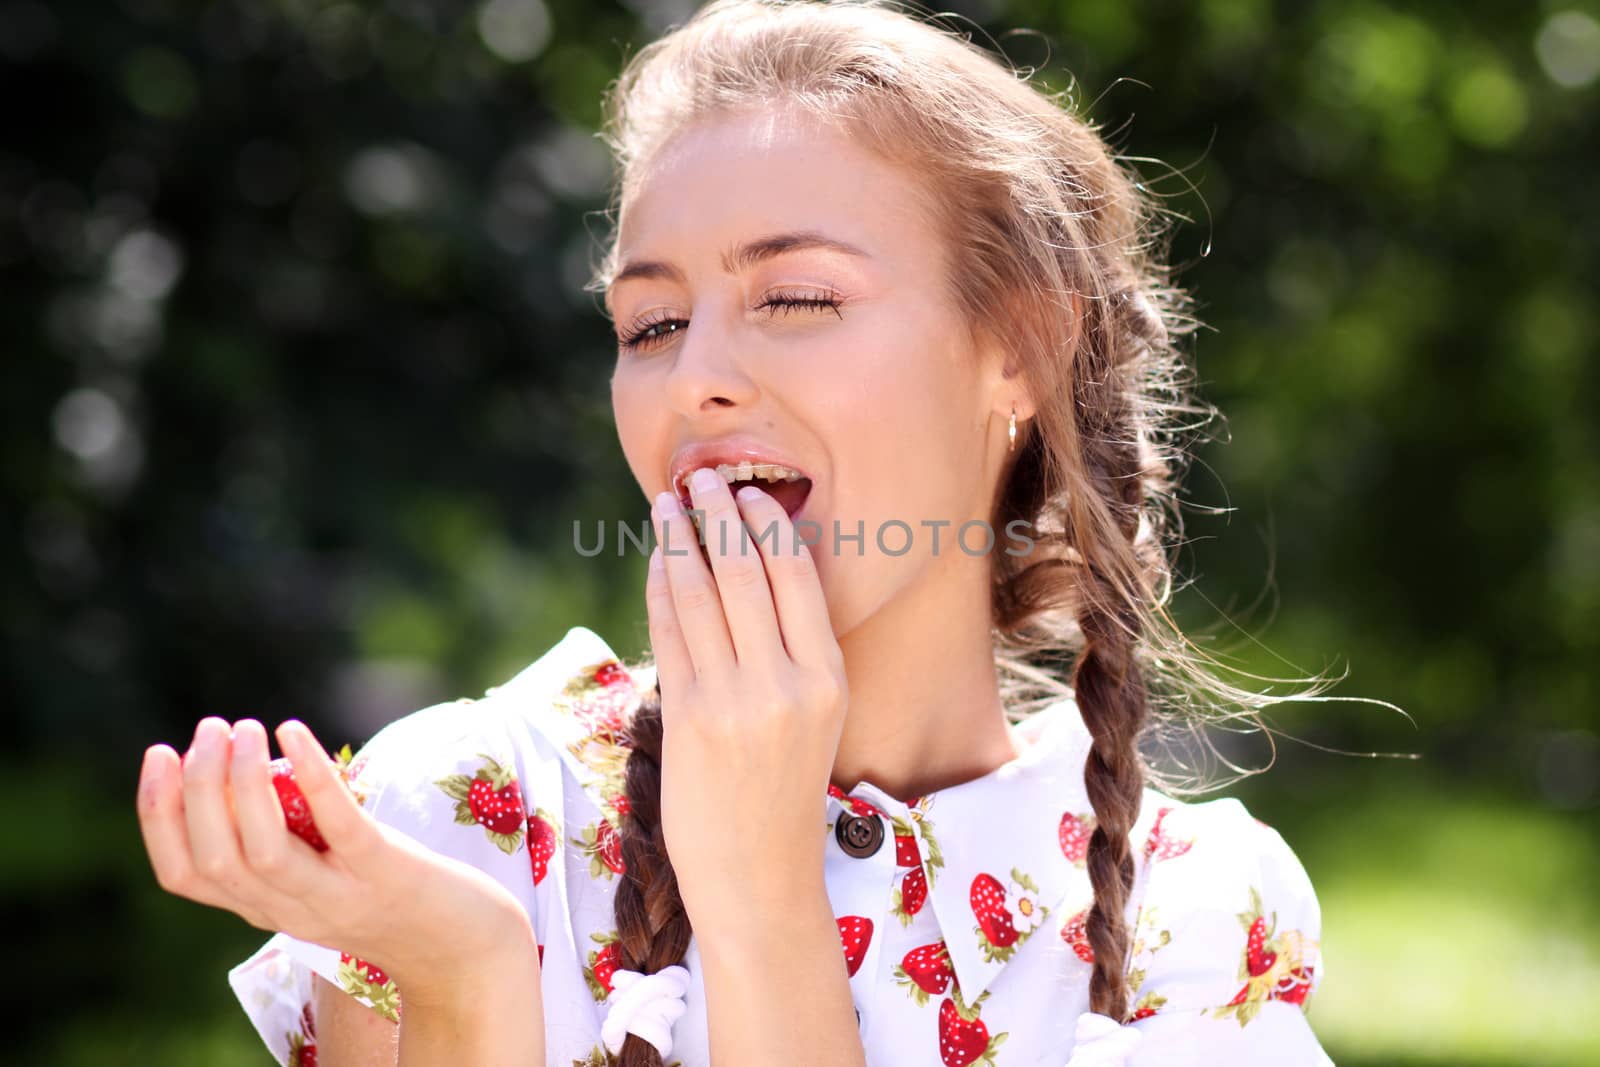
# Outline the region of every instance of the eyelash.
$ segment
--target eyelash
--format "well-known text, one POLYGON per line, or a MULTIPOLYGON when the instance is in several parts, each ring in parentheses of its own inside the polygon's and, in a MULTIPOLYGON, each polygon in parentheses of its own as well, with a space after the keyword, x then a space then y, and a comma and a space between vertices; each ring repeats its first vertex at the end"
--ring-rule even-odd
MULTIPOLYGON (((825 297, 795 295, 779 293, 772 296, 759 305, 757 309, 770 309, 769 318, 781 308, 831 309, 837 312, 842 302, 836 294, 825 297)), ((686 321, 680 319, 665 318, 643 324, 632 333, 619 341, 620 347, 627 352, 649 348, 680 331, 675 330, 665 334, 649 335, 649 331, 666 324, 686 321)))

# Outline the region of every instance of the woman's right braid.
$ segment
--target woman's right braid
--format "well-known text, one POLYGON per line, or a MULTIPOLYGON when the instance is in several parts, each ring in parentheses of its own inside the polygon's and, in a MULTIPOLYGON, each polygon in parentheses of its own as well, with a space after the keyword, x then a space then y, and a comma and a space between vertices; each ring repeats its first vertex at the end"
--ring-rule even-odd
MULTIPOLYGON (((621 968, 650 974, 683 961, 692 932, 665 843, 660 820, 661 759, 663 728, 659 684, 647 694, 631 718, 628 729, 631 747, 623 772, 628 809, 621 823, 621 851, 625 870, 613 897, 621 968)), ((631 1032, 624 1042, 617 1061, 620 1067, 662 1067, 661 1055, 653 1045, 631 1032)))

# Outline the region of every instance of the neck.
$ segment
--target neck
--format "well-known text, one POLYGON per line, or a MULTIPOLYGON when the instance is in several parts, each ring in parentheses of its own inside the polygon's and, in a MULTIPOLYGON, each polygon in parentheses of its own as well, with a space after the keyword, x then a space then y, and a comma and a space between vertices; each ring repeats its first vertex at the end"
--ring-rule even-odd
POLYGON ((994 666, 990 630, 989 575, 982 559, 966 559, 935 567, 839 640, 847 672, 849 705, 833 770, 833 783, 848 790, 865 780, 903 801, 984 775, 1021 754, 1005 717, 994 666))

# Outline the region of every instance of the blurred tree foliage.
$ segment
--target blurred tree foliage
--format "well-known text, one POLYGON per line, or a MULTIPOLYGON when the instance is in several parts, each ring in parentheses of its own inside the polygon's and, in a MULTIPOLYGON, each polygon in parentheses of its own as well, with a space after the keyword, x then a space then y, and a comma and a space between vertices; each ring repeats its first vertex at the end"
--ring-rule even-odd
MULTIPOLYGON (((642 561, 605 557, 574 566, 571 521, 645 517, 609 423, 612 335, 583 284, 602 236, 609 163, 594 133, 602 90, 631 52, 694 5, 650 0, 214 0, 0 0, 0 327, 1 681, 8 735, 0 766, 0 914, 20 955, 0 989, 27 1008, 8 1042, 27 1063, 257 1063, 264 1057, 222 982, 222 969, 260 941, 238 921, 161 895, 144 864, 130 799, 140 750, 156 739, 183 746, 201 716, 303 717, 334 745, 417 706, 500 682, 576 623, 592 626, 629 654, 643 647, 642 561)), ((1203 449, 1187 497, 1232 515, 1190 517, 1181 617, 1262 674, 1350 668, 1338 693, 1392 699, 1416 719, 1339 702, 1279 718, 1295 737, 1344 750, 1422 752, 1422 764, 1362 761, 1291 747, 1250 790, 1338 901, 1338 878, 1407 838, 1352 839, 1342 800, 1401 782, 1480 793, 1517 819, 1438 858, 1438 885, 1458 883, 1506 841, 1551 842, 1541 883, 1503 887, 1564 909, 1570 1001, 1600 990, 1596 922, 1571 881, 1592 878, 1600 758, 1593 730, 1600 642, 1600 443, 1597 439, 1595 134, 1600 36, 1595 0, 1510 4, 1122 0, 946 2, 1051 88, 1069 88, 1184 223, 1173 246, 1208 326, 1195 345, 1205 395, 1226 411, 1231 439, 1203 449)), ((1330 1006, 1351 1063, 1580 1062, 1489 1022, 1470 1032, 1364 1030, 1358 1007, 1330 1006)))

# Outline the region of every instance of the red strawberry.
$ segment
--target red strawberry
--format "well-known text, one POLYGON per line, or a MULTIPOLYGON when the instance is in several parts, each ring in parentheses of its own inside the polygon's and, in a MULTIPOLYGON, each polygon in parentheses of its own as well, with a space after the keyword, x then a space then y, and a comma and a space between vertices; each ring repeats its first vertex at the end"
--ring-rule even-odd
POLYGON ((1086 933, 1086 921, 1089 909, 1085 908, 1071 917, 1063 927, 1061 931, 1062 938, 1084 962, 1092 964, 1095 958, 1094 952, 1086 933))
POLYGON ((855 797, 845 793, 842 789, 830 783, 827 790, 828 794, 850 807, 855 814, 866 816, 880 816, 884 815, 878 808, 867 800, 855 797))
POLYGON ((846 916, 836 919, 846 962, 848 975, 852 977, 856 974, 864 960, 873 932, 873 922, 864 916, 846 916))
POLYGON ((1172 859, 1185 854, 1193 845, 1193 839, 1180 839, 1163 835, 1162 823, 1168 813, 1173 810, 1170 806, 1159 810, 1143 849, 1144 856, 1153 861, 1172 859))
POLYGON ((468 804, 476 821, 495 833, 509 834, 520 828, 525 816, 519 785, 514 781, 498 789, 486 778, 476 776, 468 787, 468 804))
POLYGON ((604 687, 625 684, 631 684, 631 678, 621 664, 615 661, 608 661, 599 665, 595 670, 593 677, 598 684, 604 687))
POLYGON ((302 1006, 299 1029, 288 1035, 289 1044, 288 1067, 317 1067, 318 1057, 315 1041, 315 1028, 310 1001, 302 1006))
POLYGON ((948 998, 941 1003, 939 1023, 941 1061, 948 1067, 964 1067, 980 1061, 992 1067, 994 1053, 1007 1035, 1001 1034, 991 1039, 986 1025, 979 1017, 979 1006, 988 994, 980 996, 978 1002, 968 1008, 958 1007, 959 992, 954 999, 948 998))
POLYGON ((527 816, 522 795, 514 770, 504 767, 491 756, 480 754, 483 763, 470 778, 464 774, 453 774, 434 783, 455 801, 455 822, 465 826, 477 825, 482 826, 492 842, 509 856, 521 847, 527 816))
POLYGON ((301 789, 295 780, 292 765, 287 758, 279 758, 271 761, 269 765, 271 780, 287 822, 288 829, 320 852, 326 852, 329 847, 314 823, 309 805, 301 789))
POLYGON ((1314 967, 1297 967, 1280 979, 1272 994, 1273 998, 1293 1004, 1303 1004, 1310 991, 1314 971, 1314 967))
POLYGON ((618 817, 621 818, 631 814, 632 808, 631 801, 626 793, 620 793, 611 801, 611 807, 618 817))
POLYGON ((982 873, 975 877, 970 889, 970 903, 978 924, 978 929, 987 946, 1003 949, 1013 945, 1019 937, 1005 906, 1006 894, 1004 886, 990 874, 982 873))
POLYGON ((916 841, 913 835, 897 833, 894 838, 896 849, 896 862, 898 867, 920 867, 921 861, 916 841))
POLYGON ((289 1038, 289 1049, 287 1063, 287 1067, 317 1067, 318 1059, 317 1046, 300 1033, 290 1033, 289 1038))
POLYGON ((362 976, 367 982, 377 986, 387 985, 389 980, 385 973, 375 965, 359 958, 353 957, 346 953, 340 952, 341 963, 350 963, 356 972, 362 976))
POLYGON ((620 737, 625 731, 627 715, 639 699, 639 693, 629 673, 616 660, 608 660, 583 669, 571 679, 557 698, 557 706, 569 712, 592 735, 612 739, 620 737))
POLYGON ((925 870, 919 866, 909 871, 902 880, 900 886, 894 892, 894 909, 902 924, 909 925, 911 918, 921 910, 927 898, 928 886, 925 870))
POLYGON ((626 866, 622 857, 620 834, 610 821, 602 817, 595 823, 584 827, 581 838, 572 838, 573 842, 589 860, 590 878, 611 878, 625 872, 626 866))
POLYGON ((1138 1001, 1130 1021, 1135 1021, 1156 1015, 1161 1007, 1166 1004, 1168 998, 1152 993, 1147 993, 1138 1001))
POLYGON ((539 885, 548 873, 548 865, 556 850, 557 833, 551 821, 547 817, 542 809, 528 815, 526 827, 528 847, 534 883, 539 885))
POLYGON ((909 951, 894 971, 897 983, 911 986, 909 993, 920 1006, 926 1004, 930 994, 941 995, 949 988, 954 975, 946 945, 941 941, 917 947, 909 951))
POLYGON ((1248 997, 1250 986, 1247 984, 1239 990, 1226 1006, 1230 1007, 1244 1004, 1248 997))
POLYGON ((1247 940, 1247 965, 1250 976, 1255 977, 1265 973, 1275 962, 1277 957, 1275 952, 1263 951, 1267 932, 1266 921, 1258 916, 1250 927, 1247 940))
POLYGON ((1080 815, 1069 811, 1063 814, 1058 831, 1060 846, 1065 857, 1076 865, 1082 866, 1085 862, 1090 839, 1097 822, 1093 815, 1080 815))
POLYGON ((590 936, 601 947, 588 953, 585 977, 591 993, 596 1001, 604 1001, 612 990, 612 981, 615 973, 621 966, 620 951, 615 933, 595 933, 590 936))

